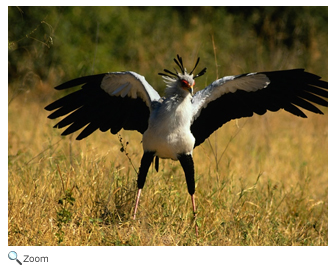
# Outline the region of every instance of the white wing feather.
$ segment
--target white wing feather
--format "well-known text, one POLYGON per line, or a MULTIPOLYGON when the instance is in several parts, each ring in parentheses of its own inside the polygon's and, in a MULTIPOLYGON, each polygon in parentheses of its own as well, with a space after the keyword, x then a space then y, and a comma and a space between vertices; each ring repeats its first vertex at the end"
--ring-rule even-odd
POLYGON ((198 92, 194 95, 192 100, 193 106, 193 121, 200 115, 202 109, 207 107, 207 105, 211 102, 228 93, 234 93, 239 89, 248 92, 254 92, 261 89, 266 88, 270 82, 270 80, 265 74, 253 73, 249 73, 249 74, 237 76, 226 76, 215 81, 208 86, 204 89, 198 92))
POLYGON ((101 83, 101 88, 107 93, 112 96, 119 96, 123 97, 123 98, 127 96, 131 98, 135 99, 139 97, 144 101, 149 108, 151 108, 151 103, 160 99, 160 95, 156 92, 152 86, 146 81, 144 77, 136 73, 131 71, 121 72, 108 73, 103 79, 101 83))

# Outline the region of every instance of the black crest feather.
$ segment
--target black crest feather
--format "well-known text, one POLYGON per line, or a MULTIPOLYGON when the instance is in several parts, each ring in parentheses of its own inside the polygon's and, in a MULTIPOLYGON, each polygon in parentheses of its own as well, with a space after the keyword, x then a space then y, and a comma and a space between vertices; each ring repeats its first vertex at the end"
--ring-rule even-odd
MULTIPOLYGON (((186 73, 186 69, 184 67, 182 57, 180 57, 177 53, 177 58, 174 58, 174 61, 180 69, 182 74, 184 74, 186 73)), ((164 70, 165 73, 157 73, 162 76, 166 76, 172 78, 172 79, 179 78, 178 72, 174 67, 175 73, 165 69, 164 70)), ((201 76, 205 73, 207 68, 204 68, 203 70, 193 77, 194 79, 201 76)), ((193 75, 192 74, 196 68, 200 60, 200 58, 198 57, 194 67, 189 74, 189 75, 193 75)))

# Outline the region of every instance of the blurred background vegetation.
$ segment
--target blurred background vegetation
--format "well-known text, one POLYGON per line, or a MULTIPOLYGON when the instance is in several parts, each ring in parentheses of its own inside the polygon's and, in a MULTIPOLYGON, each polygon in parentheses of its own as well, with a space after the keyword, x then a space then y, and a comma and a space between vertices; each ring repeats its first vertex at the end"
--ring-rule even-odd
POLYGON ((132 70, 144 75, 151 84, 160 91, 165 87, 157 73, 166 68, 171 68, 174 64, 171 60, 179 53, 183 58, 189 70, 197 57, 201 57, 200 68, 208 67, 207 76, 199 80, 198 85, 202 88, 219 76, 238 74, 246 72, 303 67, 327 79, 328 29, 328 7, 323 7, 8 7, 8 63, 10 91, 9 100, 27 91, 37 94, 34 98, 45 99, 55 93, 48 86, 52 87, 66 80, 90 74, 126 70, 132 70))

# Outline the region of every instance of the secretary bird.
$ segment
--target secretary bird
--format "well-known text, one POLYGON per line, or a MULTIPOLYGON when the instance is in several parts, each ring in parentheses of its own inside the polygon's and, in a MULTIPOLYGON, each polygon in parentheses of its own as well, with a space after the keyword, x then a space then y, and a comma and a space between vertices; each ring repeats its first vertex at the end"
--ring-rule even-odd
MULTIPOLYGON (((144 77, 132 71, 107 73, 77 78, 57 86, 57 91, 82 85, 80 89, 59 99, 44 108, 49 111, 56 110, 47 117, 53 119, 67 115, 53 127, 62 128, 68 126, 61 135, 68 135, 84 128, 75 139, 80 140, 88 136, 98 129, 103 132, 110 130, 112 134, 118 133, 122 128, 126 130, 135 130, 143 134, 142 144, 144 153, 142 157, 137 180, 138 189, 133 218, 135 220, 141 192, 144 186, 149 167, 155 158, 155 167, 158 171, 159 158, 166 159, 179 160, 184 171, 188 190, 191 197, 194 218, 196 222, 194 166, 192 154, 194 148, 202 143, 215 131, 228 121, 244 117, 251 117, 254 113, 262 115, 268 111, 277 111, 281 109, 300 117, 307 118, 299 107, 318 114, 324 113, 311 103, 327 107, 328 83, 324 81, 318 76, 300 69, 248 73, 235 76, 226 76, 215 81, 205 88, 193 94, 193 90, 196 78, 202 76, 206 71, 206 67, 194 76, 193 73, 199 62, 199 57, 193 69, 188 73, 183 64, 182 59, 178 54, 174 61, 180 70, 174 72, 164 69, 164 73, 159 73, 167 85, 165 91, 165 96, 161 97, 155 89, 146 81, 144 77)), ((197 222, 195 223, 196 237, 198 234, 197 222)))

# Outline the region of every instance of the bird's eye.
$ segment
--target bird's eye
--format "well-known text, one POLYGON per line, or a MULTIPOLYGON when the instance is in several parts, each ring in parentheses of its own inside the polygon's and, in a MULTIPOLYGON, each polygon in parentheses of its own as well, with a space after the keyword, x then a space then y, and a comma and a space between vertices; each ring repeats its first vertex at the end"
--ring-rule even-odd
POLYGON ((188 87, 189 85, 189 83, 185 80, 181 80, 182 87, 188 87))

